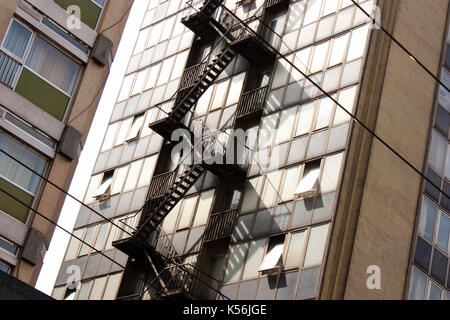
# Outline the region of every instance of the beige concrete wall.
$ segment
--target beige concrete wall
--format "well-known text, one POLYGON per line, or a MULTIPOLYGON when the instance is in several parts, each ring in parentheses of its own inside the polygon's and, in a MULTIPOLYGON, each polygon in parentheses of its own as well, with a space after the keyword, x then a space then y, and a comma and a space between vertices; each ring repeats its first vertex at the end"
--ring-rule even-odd
MULTIPOLYGON (((75 128, 83 134, 82 141, 84 145, 103 89, 104 84, 109 73, 109 68, 98 66, 91 59, 84 73, 79 88, 72 105, 69 118, 70 125, 75 128), (85 110, 90 105, 92 106, 72 123, 71 120, 85 110)), ((50 219, 57 222, 64 201, 65 195, 49 184, 46 184, 39 202, 38 209, 40 213, 44 214, 50 219)), ((49 176, 49 180, 66 190, 69 188, 78 160, 69 161, 58 154, 53 162, 49 176)), ((101 23, 98 29, 99 32, 115 23, 121 18, 132 2, 132 0, 114 1, 114 5, 110 5, 105 9, 101 23)), ((30 284, 34 285, 37 280, 42 264, 33 267, 25 261, 21 261, 18 278, 30 284)), ((54 231, 55 226, 36 215, 30 224, 35 228, 41 231, 46 237, 48 246, 54 231)), ((115 55, 127 19, 126 15, 121 22, 113 28, 104 33, 114 43, 113 54, 115 55)), ((77 211, 72 214, 76 215, 77 211)))
POLYGON ((0 39, 3 39, 5 33, 7 29, 12 16, 17 6, 18 2, 18 0, 4 0, 0 1, 0 39))
MULTIPOLYGON (((420 176, 416 173, 384 146, 355 124, 342 189, 321 296, 324 299, 403 299, 406 277, 415 222, 417 204, 421 182, 420 176), (366 271, 371 264, 381 267, 381 290, 368 290, 366 283, 369 276, 366 271)), ((435 81, 395 44, 390 42, 381 30, 374 30, 358 108, 358 117, 375 130, 377 134, 421 171, 424 163, 430 122, 434 104, 435 81)), ((394 36, 434 73, 438 74, 448 8, 448 0, 380 0, 383 14, 383 26, 393 31, 394 36)))

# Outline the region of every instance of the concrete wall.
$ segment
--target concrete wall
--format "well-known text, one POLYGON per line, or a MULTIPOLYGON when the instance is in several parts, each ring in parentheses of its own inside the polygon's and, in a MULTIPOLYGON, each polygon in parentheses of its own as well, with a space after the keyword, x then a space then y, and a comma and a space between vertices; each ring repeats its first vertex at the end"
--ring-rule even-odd
MULTIPOLYGON (((87 135, 109 72, 109 68, 99 66, 90 60, 84 72, 83 78, 72 104, 68 121, 76 129, 82 133, 82 145, 86 141, 87 135), (72 123, 71 120, 85 110, 90 105, 92 106, 72 123)), ((47 183, 43 189, 42 196, 38 202, 37 210, 41 213, 46 215, 50 219, 57 222, 66 195, 47 183)), ((78 158, 72 161, 68 160, 61 155, 57 154, 52 164, 48 179, 65 190, 68 190, 76 167, 78 162, 78 158)), ((114 1, 113 6, 109 0, 97 31, 99 32, 120 20, 132 2, 132 0, 114 1)), ((42 266, 42 262, 33 267, 25 261, 21 261, 19 271, 18 278, 29 284, 34 285, 36 281, 42 266)), ((54 231, 55 226, 36 215, 31 220, 30 225, 43 233, 46 237, 46 243, 48 247, 54 231)), ((113 51, 113 55, 115 55, 123 30, 127 20, 126 15, 121 22, 113 28, 103 34, 114 42, 113 51)), ((12 14, 7 18, 8 22, 12 14)), ((2 24, 4 20, 0 20, 2 24)))
MULTIPOLYGON (((357 124, 355 124, 334 227, 321 295, 321 299, 403 299, 421 181, 420 176, 357 124), (366 271, 372 264, 381 268, 381 290, 369 290, 366 285, 369 275, 366 271)), ((435 81, 399 47, 379 30, 374 30, 372 37, 357 113, 358 117, 419 170, 423 169, 430 125, 434 103, 435 81)), ((392 32, 394 36, 434 73, 438 74, 448 8, 448 0, 385 0, 379 2, 382 9, 382 25, 392 32)))

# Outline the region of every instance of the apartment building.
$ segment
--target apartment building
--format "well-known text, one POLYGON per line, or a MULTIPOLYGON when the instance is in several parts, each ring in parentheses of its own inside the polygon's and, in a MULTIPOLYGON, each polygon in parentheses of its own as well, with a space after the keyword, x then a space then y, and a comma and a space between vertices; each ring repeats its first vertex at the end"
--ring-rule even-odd
POLYGON ((448 1, 409 0, 383 1, 318 0, 180 1, 150 0, 84 201, 89 207, 81 207, 73 233, 84 241, 71 239, 52 294, 56 299, 151 299, 290 300, 319 299, 448 299, 448 265, 449 247, 448 204, 448 93, 419 65, 418 61, 448 85, 447 50, 448 1), (68 285, 68 270, 79 269, 80 280, 76 285, 68 285), (447 192, 442 193, 424 180, 414 167, 447 192), (410 50, 411 57, 386 33, 410 50), (384 27, 384 31, 367 16, 366 12, 384 27), (99 213, 115 222, 104 221, 99 213))
POLYGON ((57 221, 66 195, 63 191, 68 189, 87 135, 116 50, 125 24, 131 1, 85 0, 4 0, 0 4, 0 269, 31 286, 35 285, 47 250, 57 221), (48 183, 46 179, 58 186, 61 190, 48 183))

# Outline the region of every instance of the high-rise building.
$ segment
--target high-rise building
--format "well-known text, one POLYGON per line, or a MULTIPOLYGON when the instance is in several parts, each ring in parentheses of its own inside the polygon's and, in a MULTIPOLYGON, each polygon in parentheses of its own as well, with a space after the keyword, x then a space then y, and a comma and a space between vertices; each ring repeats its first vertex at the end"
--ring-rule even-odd
POLYGON ((43 261, 54 231, 55 225, 46 219, 57 222, 66 195, 62 190, 68 190, 81 151, 85 141, 119 41, 132 0, 114 2, 107 0, 3 0, 0 5, 0 270, 32 286, 36 283, 43 261))
POLYGON ((449 2, 424 0, 369 1, 333 0, 242 0, 169 1, 150 0, 85 198, 86 207, 81 208, 73 233, 85 242, 71 239, 55 285, 54 298, 97 299, 372 299, 449 299, 449 253, 448 172, 449 92, 428 73, 440 77, 449 88, 447 48, 449 2), (69 278, 75 268, 81 279, 76 287, 69 278), (422 171, 436 186, 421 177, 422 171), (115 222, 104 221, 99 213, 115 222))

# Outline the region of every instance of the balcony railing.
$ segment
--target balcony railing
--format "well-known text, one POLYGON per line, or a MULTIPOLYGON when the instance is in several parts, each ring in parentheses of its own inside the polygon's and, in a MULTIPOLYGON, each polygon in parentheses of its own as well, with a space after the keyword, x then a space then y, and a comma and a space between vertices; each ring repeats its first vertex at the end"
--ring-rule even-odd
POLYGON ((18 72, 20 69, 21 65, 16 61, 12 58, 3 52, 0 51, 0 82, 6 85, 11 88, 13 87, 14 81, 18 72))
POLYGON ((265 8, 269 8, 274 7, 278 5, 284 4, 287 5, 289 4, 289 0, 266 0, 264 6, 265 4, 265 8))
POLYGON ((128 216, 124 218, 119 220, 118 225, 122 228, 120 229, 118 228, 113 240, 114 241, 122 240, 130 237, 130 233, 131 235, 135 230, 139 222, 141 215, 141 211, 136 213, 128 216))
POLYGON ((141 294, 137 293, 135 294, 121 297, 117 297, 116 300, 129 301, 131 301, 140 300, 141 294))
POLYGON ((202 74, 205 69, 207 65, 207 61, 202 63, 198 64, 188 68, 184 71, 181 81, 180 90, 185 89, 192 86, 196 84, 196 83, 199 79, 200 75, 202 74))
POLYGON ((214 299, 218 296, 223 300, 228 300, 230 299, 219 292, 220 282, 208 274, 197 269, 190 264, 180 264, 178 265, 168 266, 161 271, 153 282, 155 284, 161 279, 164 285, 159 292, 157 298, 169 298, 178 295, 183 295, 191 299, 200 299, 204 300, 209 299, 214 299))
POLYGON ((153 177, 150 184, 148 194, 149 194, 151 198, 157 198, 162 196, 166 194, 173 185, 175 181, 176 177, 176 173, 172 171, 166 173, 160 174, 153 177))
POLYGON ((257 112, 263 109, 266 95, 268 88, 269 87, 265 86, 251 91, 243 94, 240 99, 238 105, 236 118, 237 118, 257 112))
POLYGON ((211 216, 207 227, 205 233, 205 241, 212 241, 228 237, 232 235, 235 221, 239 210, 231 210, 219 213, 213 214, 211 216))

